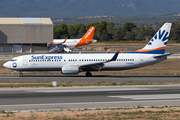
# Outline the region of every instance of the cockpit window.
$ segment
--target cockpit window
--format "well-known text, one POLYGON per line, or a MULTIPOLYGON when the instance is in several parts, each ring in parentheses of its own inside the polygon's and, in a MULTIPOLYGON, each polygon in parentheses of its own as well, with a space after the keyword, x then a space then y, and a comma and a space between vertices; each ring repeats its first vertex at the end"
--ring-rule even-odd
POLYGON ((9 61, 17 61, 17 59, 12 59, 9 61))

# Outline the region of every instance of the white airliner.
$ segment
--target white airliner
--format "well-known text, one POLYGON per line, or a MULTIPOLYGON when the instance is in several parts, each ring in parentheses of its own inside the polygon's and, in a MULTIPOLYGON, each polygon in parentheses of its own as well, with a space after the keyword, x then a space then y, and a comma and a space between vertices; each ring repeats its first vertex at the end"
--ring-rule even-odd
POLYGON ((92 76, 91 72, 89 71, 100 71, 119 70, 123 70, 137 68, 157 63, 158 62, 165 60, 170 53, 165 53, 165 51, 169 36, 171 27, 171 23, 165 23, 161 28, 149 42, 144 48, 128 53, 120 53, 119 55, 119 50, 114 54, 111 53, 107 54, 106 53, 102 54, 48 54, 40 54, 24 55, 17 57, 16 57, 2 65, 5 67, 20 73, 20 76, 23 76, 22 71, 61 71, 62 74, 78 74, 79 72, 86 71, 86 76, 92 76))
MULTIPOLYGON (((98 41, 93 39, 93 38, 95 30, 95 26, 90 27, 89 29, 83 37, 79 39, 66 39, 68 38, 64 39, 55 39, 54 38, 53 43, 47 43, 47 47, 49 47, 53 48, 48 52, 55 52, 54 50, 56 49, 51 47, 53 47, 56 45, 57 47, 59 47, 57 46, 62 47, 67 49, 67 47, 75 48, 78 47, 91 44, 92 43, 94 43, 98 41)), ((65 52, 69 52, 69 50, 67 51, 64 49, 65 52)))

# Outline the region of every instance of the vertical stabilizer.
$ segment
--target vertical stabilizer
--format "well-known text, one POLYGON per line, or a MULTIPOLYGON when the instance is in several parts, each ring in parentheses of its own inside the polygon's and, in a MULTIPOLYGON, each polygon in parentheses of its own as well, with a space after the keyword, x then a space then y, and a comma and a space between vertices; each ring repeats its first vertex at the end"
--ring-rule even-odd
POLYGON ((84 45, 91 44, 92 42, 95 30, 95 26, 92 26, 81 39, 75 47, 83 46, 84 45))
POLYGON ((141 53, 156 54, 164 54, 165 52, 166 47, 168 40, 169 36, 172 23, 165 23, 159 30, 155 35, 149 42, 145 47, 139 50, 137 50, 133 52, 130 53, 141 53))

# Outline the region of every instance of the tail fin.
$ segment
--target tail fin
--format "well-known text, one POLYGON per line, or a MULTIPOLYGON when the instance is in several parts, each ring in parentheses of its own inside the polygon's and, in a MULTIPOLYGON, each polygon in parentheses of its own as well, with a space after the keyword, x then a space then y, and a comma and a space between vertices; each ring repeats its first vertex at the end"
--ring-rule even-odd
POLYGON ((92 26, 81 39, 75 47, 83 46, 84 45, 91 44, 92 42, 95 30, 95 26, 92 26))
POLYGON ((139 50, 137 50, 133 52, 130 53, 140 53, 155 54, 164 54, 165 52, 166 47, 168 40, 169 36, 172 23, 165 23, 155 35, 149 42, 145 47, 139 50))

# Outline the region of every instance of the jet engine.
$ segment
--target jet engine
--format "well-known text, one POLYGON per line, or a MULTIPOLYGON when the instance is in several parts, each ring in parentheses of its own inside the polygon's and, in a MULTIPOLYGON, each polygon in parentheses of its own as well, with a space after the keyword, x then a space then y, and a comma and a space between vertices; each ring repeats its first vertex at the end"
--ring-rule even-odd
POLYGON ((61 70, 62 74, 78 74, 79 73, 79 69, 77 65, 64 65, 62 68, 62 72, 61 70))

